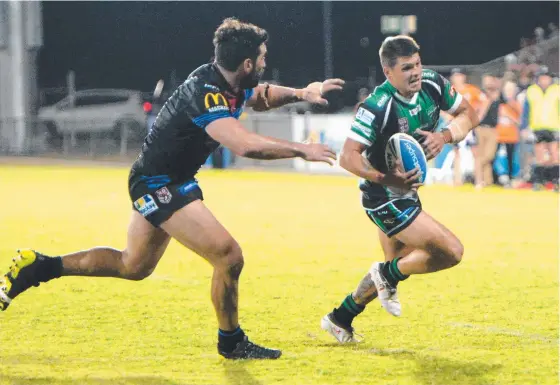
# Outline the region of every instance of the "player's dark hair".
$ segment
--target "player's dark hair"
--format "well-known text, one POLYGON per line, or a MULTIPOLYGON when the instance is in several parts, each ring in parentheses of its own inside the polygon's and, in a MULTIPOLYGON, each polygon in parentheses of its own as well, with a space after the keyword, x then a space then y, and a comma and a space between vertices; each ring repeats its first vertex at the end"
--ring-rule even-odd
POLYGON ((388 37, 384 40, 379 50, 379 55, 382 66, 393 68, 396 64, 399 57, 409 57, 420 51, 420 47, 413 38, 405 35, 397 35, 399 36, 388 37))
POLYGON ((242 22, 234 18, 226 18, 215 32, 213 42, 215 49, 215 59, 218 64, 229 71, 235 71, 244 60, 251 59, 255 61, 259 54, 259 48, 261 44, 266 43, 268 39, 268 35, 267 31, 253 24, 242 22))

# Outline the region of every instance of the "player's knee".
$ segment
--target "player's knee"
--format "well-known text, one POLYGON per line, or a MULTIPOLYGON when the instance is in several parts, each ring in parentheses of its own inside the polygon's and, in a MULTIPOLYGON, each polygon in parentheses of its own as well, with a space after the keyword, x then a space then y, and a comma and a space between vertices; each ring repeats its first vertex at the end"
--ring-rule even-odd
POLYGON ((121 270, 120 274, 122 278, 137 281, 142 280, 150 276, 153 272, 156 267, 149 264, 141 263, 134 263, 129 261, 138 261, 140 258, 126 258, 128 255, 125 249, 122 255, 123 255, 123 261, 121 270))
POLYGON ((126 278, 130 280, 140 281, 148 277, 153 273, 154 269, 154 268, 143 266, 136 266, 138 267, 133 267, 128 269, 126 278))
POLYGON ((217 259, 218 261, 216 268, 223 270, 229 276, 234 279, 238 279, 240 275, 244 265, 244 260, 241 248, 235 240, 231 239, 221 244, 217 251, 218 257, 217 259))
POLYGON ((452 267, 460 263, 462 259, 464 251, 464 247, 462 243, 457 239, 454 239, 449 246, 448 255, 448 259, 452 267))

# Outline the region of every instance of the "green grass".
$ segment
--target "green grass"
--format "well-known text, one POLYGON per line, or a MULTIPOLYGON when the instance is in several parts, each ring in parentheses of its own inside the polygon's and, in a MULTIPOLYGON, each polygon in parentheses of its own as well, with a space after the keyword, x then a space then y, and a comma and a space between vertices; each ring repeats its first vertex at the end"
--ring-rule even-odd
MULTIPOLYGON (((289 384, 403 384, 417 385, 558 384, 558 195, 547 192, 459 189, 442 186, 427 186, 420 191, 425 209, 459 235, 466 247, 464 261, 455 268, 440 273, 412 277, 398 288, 404 312, 401 318, 390 317, 375 301, 353 324, 367 339, 356 346, 340 346, 318 327, 320 318, 352 291, 374 261, 383 259, 375 229, 361 209, 356 179, 348 177, 299 175, 277 173, 204 171, 198 176, 209 207, 239 241, 247 258, 240 285, 240 321, 253 341, 283 349, 283 358, 273 362, 228 362, 216 354, 216 322, 210 300, 210 265, 173 241, 153 275, 144 281, 132 282, 107 278, 62 278, 20 295, 7 312, 0 314, 0 384, 34 385, 43 384, 149 385, 222 384, 248 385, 289 384)), ((0 165, 0 267, 6 270, 17 248, 31 247, 52 256, 101 245, 123 248, 131 208, 126 184, 128 168, 58 167, 0 165)))

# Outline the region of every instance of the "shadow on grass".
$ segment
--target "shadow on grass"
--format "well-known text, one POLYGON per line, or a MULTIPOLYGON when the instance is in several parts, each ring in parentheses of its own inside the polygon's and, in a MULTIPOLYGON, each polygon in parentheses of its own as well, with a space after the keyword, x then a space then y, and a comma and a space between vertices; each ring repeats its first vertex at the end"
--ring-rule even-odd
POLYGON ((225 377, 227 381, 227 385, 264 385, 264 383, 258 380, 251 374, 247 370, 245 366, 251 363, 253 361, 224 361, 223 364, 224 369, 225 377))
POLYGON ((433 355, 420 354, 412 350, 402 349, 369 349, 371 354, 379 356, 389 356, 398 359, 412 360, 416 362, 416 368, 413 373, 417 380, 417 385, 447 385, 451 384, 472 385, 486 385, 492 382, 486 376, 494 371, 498 370, 503 366, 496 364, 491 364, 479 361, 460 361, 452 360, 433 355))

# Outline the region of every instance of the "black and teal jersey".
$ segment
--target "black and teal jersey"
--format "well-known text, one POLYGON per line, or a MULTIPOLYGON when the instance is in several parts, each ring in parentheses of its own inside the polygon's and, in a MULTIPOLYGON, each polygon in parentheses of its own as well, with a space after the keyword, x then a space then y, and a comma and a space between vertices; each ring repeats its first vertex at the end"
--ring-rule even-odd
POLYGON ((132 168, 132 174, 148 176, 164 177, 172 181, 185 181, 193 178, 208 157, 220 144, 207 134, 206 127, 212 122, 219 119, 232 117, 238 120, 246 104, 253 94, 253 89, 245 89, 235 93, 216 65, 212 63, 203 65, 190 74, 186 81, 177 88, 161 109, 143 144, 141 153, 132 168))
MULTIPOLYGON (((388 172, 385 160, 385 150, 388 139, 395 133, 406 133, 421 141, 421 136, 416 133, 417 129, 433 132, 437 126, 441 110, 452 113, 458 108, 462 99, 461 95, 454 90, 448 80, 434 71, 425 69, 422 75, 422 83, 421 90, 410 99, 406 99, 387 81, 377 87, 364 102, 360 104, 351 127, 349 138, 366 145, 365 156, 374 168, 384 173, 388 172)), ((361 181, 360 187, 364 194, 365 201, 379 201, 406 196, 415 197, 415 193, 387 187, 368 181, 361 181)))

